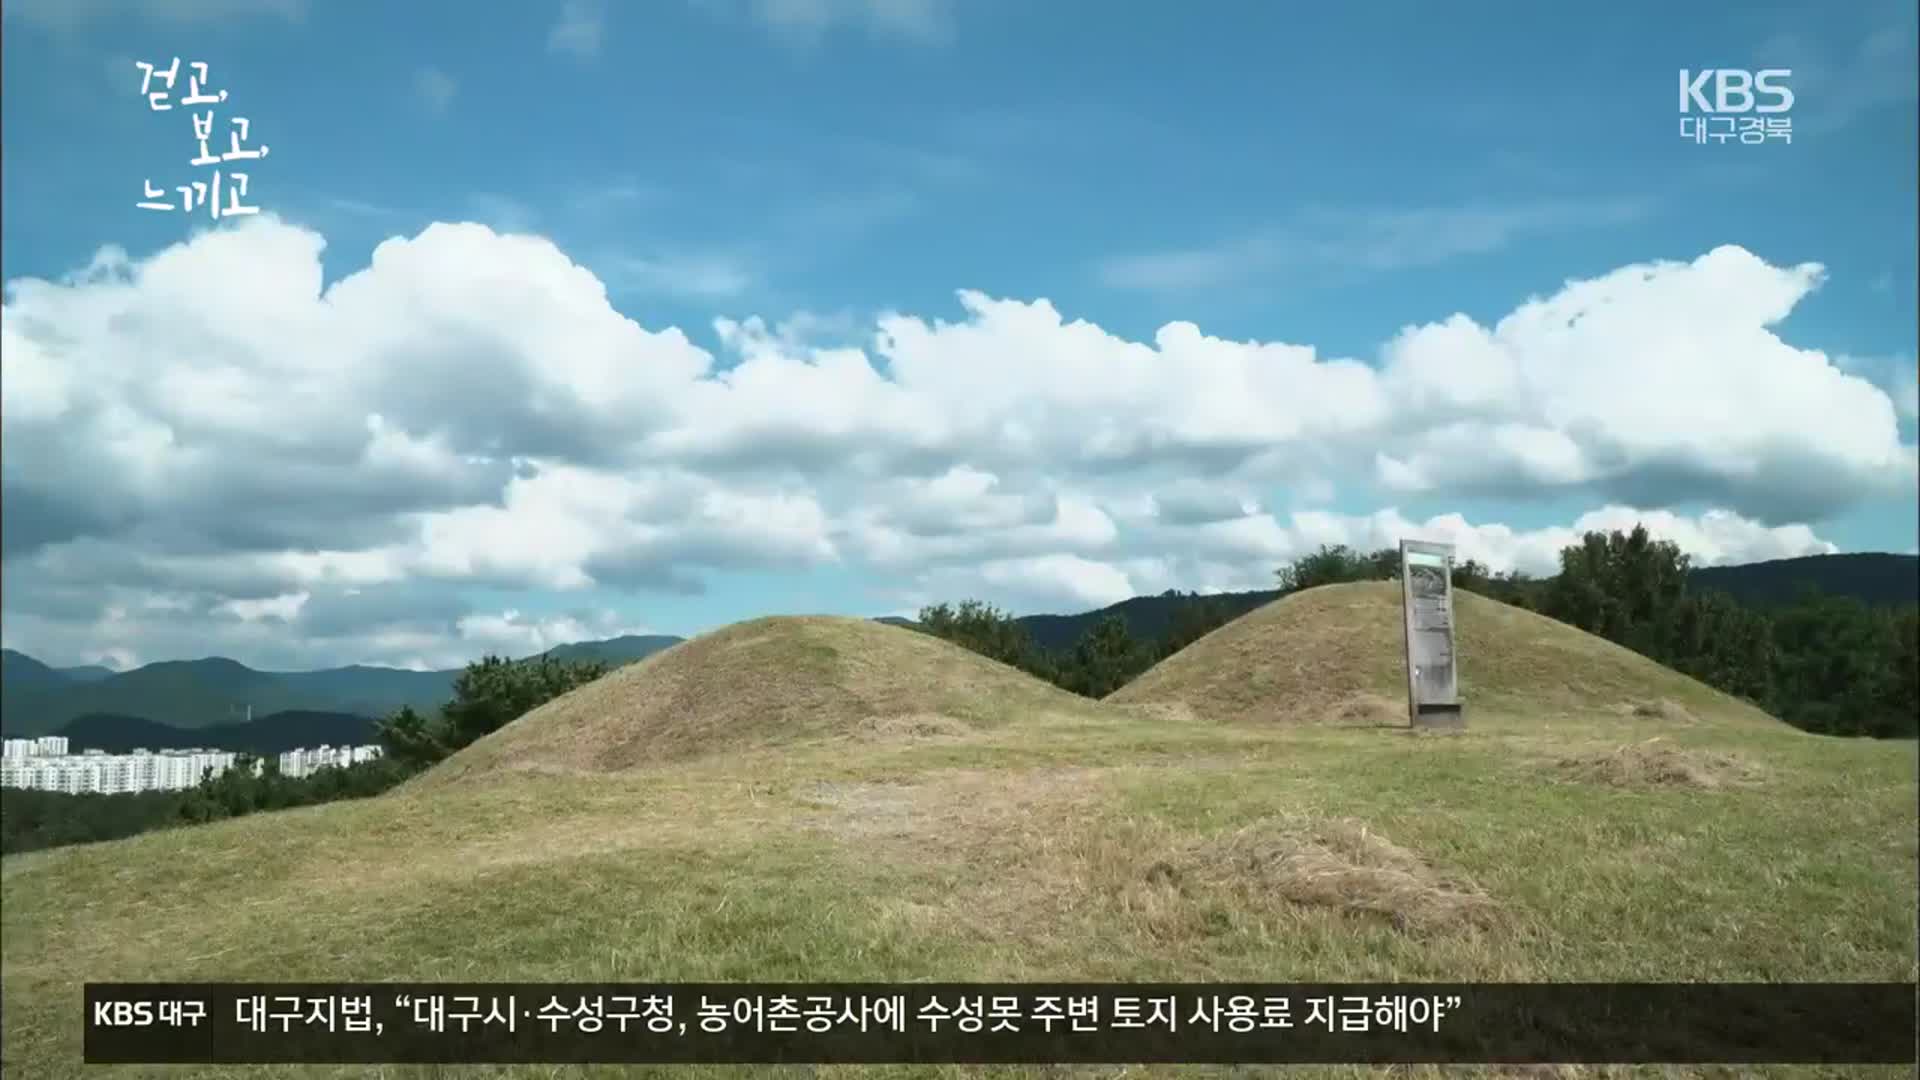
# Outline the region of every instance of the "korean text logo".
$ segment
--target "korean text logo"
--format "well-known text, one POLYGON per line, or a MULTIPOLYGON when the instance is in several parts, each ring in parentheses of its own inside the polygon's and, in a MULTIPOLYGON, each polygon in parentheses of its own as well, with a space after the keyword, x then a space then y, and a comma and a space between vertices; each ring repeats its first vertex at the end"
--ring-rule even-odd
POLYGON ((1787 116, 1796 99, 1786 82, 1792 75, 1791 69, 1764 69, 1752 72, 1744 69, 1680 69, 1679 78, 1680 136, 1702 146, 1710 140, 1722 144, 1735 141, 1747 145, 1759 145, 1770 141, 1792 143, 1791 117, 1787 116))

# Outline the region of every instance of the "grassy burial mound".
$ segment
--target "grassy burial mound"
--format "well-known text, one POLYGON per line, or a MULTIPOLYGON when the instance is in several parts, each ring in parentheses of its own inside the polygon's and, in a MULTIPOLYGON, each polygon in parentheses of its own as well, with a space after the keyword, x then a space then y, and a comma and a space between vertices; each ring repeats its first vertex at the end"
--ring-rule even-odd
MULTIPOLYGON (((1224 626, 1167 659, 1106 699, 1113 704, 1189 709, 1204 718, 1223 721, 1404 725, 1406 693, 1401 595, 1398 582, 1369 582, 1319 587, 1278 599, 1224 626)), ((1536 717, 1625 714, 1683 722, 1693 718, 1766 723, 1764 713, 1624 648, 1547 617, 1463 591, 1455 592, 1461 692, 1472 716, 1487 711, 1536 717)))
MULTIPOLYGON (((1724 705, 1669 673, 1555 625, 1463 597, 1468 670, 1514 701, 1604 699, 1575 723, 1538 723, 1522 710, 1449 739, 1412 739, 1336 724, 1216 723, 1194 709, 1122 708, 1081 700, 914 631, 843 619, 759 619, 688 642, 527 714, 409 786, 382 796, 11 857, 0 864, 0 973, 8 1076, 364 1077, 369 1068, 120 1070, 81 1064, 81 985, 87 981, 250 980, 1688 981, 1901 980, 1914 978, 1919 775, 1911 745, 1811 736, 1780 724, 1715 722, 1724 705)), ((1246 631, 1305 615, 1288 632, 1331 687, 1263 675, 1242 715, 1293 715, 1297 693, 1328 709, 1353 692, 1398 693, 1393 591, 1363 585, 1304 593, 1227 627, 1189 651, 1260 665, 1246 631)), ((576 1073, 526 1065, 493 1069, 381 1069, 380 1076, 546 1077, 576 1073)), ((975 1071, 876 1067, 860 1077, 967 1075, 975 1071)), ((1337 1067, 1288 1072, 1297 1077, 1390 1075, 1337 1067)), ((611 1067, 578 1075, 682 1075, 611 1067)), ((1823 1075, 1905 1075, 1846 1068, 1823 1075)), ((702 1076, 764 1075, 749 1066, 702 1076)))
POLYGON ((735 624, 680 644, 555 699, 460 752, 420 780, 429 785, 506 770, 608 772, 744 749, 776 747, 824 739, 950 736, 1101 714, 1098 705, 930 635, 869 620, 837 617, 768 617, 735 624))

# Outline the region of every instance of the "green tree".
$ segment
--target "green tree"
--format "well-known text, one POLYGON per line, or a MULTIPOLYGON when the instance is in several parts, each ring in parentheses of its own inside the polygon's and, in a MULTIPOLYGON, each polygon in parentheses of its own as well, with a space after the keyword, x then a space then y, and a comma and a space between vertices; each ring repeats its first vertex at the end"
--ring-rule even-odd
POLYGON ((603 676, 609 668, 602 662, 566 662, 544 655, 529 660, 511 661, 492 655, 468 666, 454 682, 454 696, 441 710, 443 737, 450 750, 458 750, 553 699, 603 676))
POLYGON ((1667 660, 1679 670, 1721 690, 1765 707, 1774 701, 1774 673, 1777 662, 1772 627, 1767 617, 1718 592, 1687 595, 1677 606, 1665 647, 1667 660))
POLYGON ((412 768, 424 769, 453 752, 441 738, 441 729, 436 721, 419 713, 410 706, 404 706, 376 726, 376 733, 385 757, 412 768))
POLYGON ((1542 610, 1549 615, 1650 656, 1667 656, 1666 642, 1673 632, 1680 602, 1685 594, 1690 560, 1672 541, 1655 541, 1641 524, 1628 533, 1587 532, 1580 543, 1562 550, 1560 574, 1548 588, 1542 610))
POLYGON ((1052 661, 1035 644, 1026 628, 1012 615, 984 602, 968 599, 956 606, 945 603, 922 607, 917 620, 920 629, 986 657, 1048 679, 1054 676, 1052 661))
POLYGON ((1773 633, 1777 654, 1775 713, 1807 730, 1843 735, 1897 736, 1915 734, 1920 718, 1913 706, 1911 671, 1917 659, 1907 626, 1914 617, 1910 610, 1897 613, 1873 609, 1852 598, 1807 597, 1774 614, 1773 633))
POLYGON ((1170 614, 1167 631, 1154 652, 1157 657, 1162 659, 1175 653, 1229 622, 1233 617, 1230 609, 1218 597, 1190 595, 1183 598, 1170 614))
POLYGON ((1096 699, 1107 696, 1144 671, 1153 662, 1154 652, 1132 636, 1125 620, 1117 614, 1106 616, 1084 635, 1060 664, 1060 685, 1069 690, 1096 699))
POLYGON ((1608 639, 1762 707, 1797 727, 1823 734, 1910 737, 1920 733, 1920 608, 1890 611, 1805 590, 1789 604, 1774 610, 1755 609, 1719 592, 1693 593, 1687 584, 1691 561, 1672 542, 1654 541, 1642 526, 1628 532, 1589 533, 1561 553, 1561 574, 1545 583, 1518 583, 1518 599, 1536 601, 1537 610, 1608 639))
POLYGON ((406 706, 379 724, 377 730, 383 750, 392 760, 414 770, 424 769, 552 699, 605 675, 609 666, 597 661, 567 662, 546 655, 516 662, 491 655, 468 665, 454 681, 453 697, 441 707, 438 717, 428 718, 406 706))
POLYGON ((1346 545, 1323 545, 1319 549, 1276 571, 1281 590, 1287 592, 1309 589, 1324 585, 1373 580, 1384 580, 1397 576, 1397 551, 1386 549, 1362 555, 1346 545))
POLYGON ((1453 565, 1450 572, 1450 579, 1454 588, 1466 590, 1485 595, 1491 591, 1490 586, 1494 576, 1486 565, 1474 559, 1467 559, 1453 565))

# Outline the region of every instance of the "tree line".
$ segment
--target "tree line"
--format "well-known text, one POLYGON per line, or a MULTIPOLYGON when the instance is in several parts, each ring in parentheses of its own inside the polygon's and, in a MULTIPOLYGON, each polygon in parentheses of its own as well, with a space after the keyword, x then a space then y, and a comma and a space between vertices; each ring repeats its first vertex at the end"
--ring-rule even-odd
MULTIPOLYGON (((1657 541, 1639 525, 1630 531, 1590 532, 1560 553, 1558 574, 1540 579, 1518 572, 1496 573, 1474 559, 1455 563, 1455 587, 1538 612, 1631 649, 1812 733, 1902 738, 1920 735, 1920 602, 1891 610, 1809 590, 1787 606, 1767 608, 1744 604, 1722 591, 1689 587, 1690 558, 1672 541, 1657 541)), ((919 612, 919 628, 1088 697, 1102 698, 1234 616, 1216 597, 1169 593, 1175 606, 1167 632, 1156 638, 1137 638, 1119 614, 1106 615, 1067 650, 1040 649, 1013 616, 980 601, 932 605, 919 612)), ((1275 572, 1282 593, 1333 584, 1398 578, 1400 553, 1393 547, 1364 552, 1341 545, 1326 545, 1275 572)))

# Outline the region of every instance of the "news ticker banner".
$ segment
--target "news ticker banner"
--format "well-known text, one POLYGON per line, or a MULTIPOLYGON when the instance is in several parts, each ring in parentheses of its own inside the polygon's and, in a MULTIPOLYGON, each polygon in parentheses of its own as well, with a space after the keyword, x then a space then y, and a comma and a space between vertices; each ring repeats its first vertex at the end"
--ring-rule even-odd
POLYGON ((1916 984, 779 984, 711 983, 608 984, 404 983, 317 984, 90 983, 85 986, 85 1061, 90 1064, 711 1063, 1067 1063, 1902 1064, 1916 1061, 1916 984))

